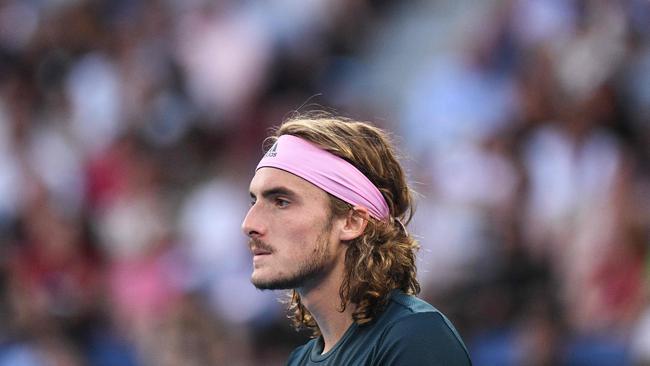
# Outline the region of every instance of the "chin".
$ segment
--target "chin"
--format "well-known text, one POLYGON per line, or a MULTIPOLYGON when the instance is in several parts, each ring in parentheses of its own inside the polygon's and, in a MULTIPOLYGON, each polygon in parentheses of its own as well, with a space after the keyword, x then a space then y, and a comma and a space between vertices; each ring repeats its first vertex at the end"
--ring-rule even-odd
POLYGON ((289 287, 284 286, 275 281, 271 281, 257 280, 252 279, 251 281, 252 283, 257 289, 262 290, 278 290, 289 289, 289 287))
POLYGON ((267 273, 268 276, 264 276, 263 270, 254 270, 251 279, 252 284, 257 288, 261 290, 279 290, 294 289, 302 287, 307 283, 312 283, 322 277, 326 272, 322 263, 320 265, 316 264, 305 266, 303 266, 292 272, 284 273, 284 276, 280 276, 267 273))
POLYGON ((265 278, 258 276, 252 276, 251 282, 257 289, 264 290, 282 290, 291 289, 295 288, 300 287, 301 279, 297 278, 265 278))

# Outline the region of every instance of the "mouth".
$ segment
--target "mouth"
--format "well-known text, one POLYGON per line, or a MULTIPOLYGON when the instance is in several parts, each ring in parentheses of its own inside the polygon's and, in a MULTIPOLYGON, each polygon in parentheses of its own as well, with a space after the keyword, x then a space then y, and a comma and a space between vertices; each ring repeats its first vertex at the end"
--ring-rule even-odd
POLYGON ((260 248, 252 248, 252 252, 255 257, 259 256, 270 255, 271 253, 271 251, 262 249, 260 248))

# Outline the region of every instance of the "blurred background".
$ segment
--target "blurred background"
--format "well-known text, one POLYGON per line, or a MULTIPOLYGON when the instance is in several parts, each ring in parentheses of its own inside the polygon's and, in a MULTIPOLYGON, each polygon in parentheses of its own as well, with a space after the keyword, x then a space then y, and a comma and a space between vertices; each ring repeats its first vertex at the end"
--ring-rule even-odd
POLYGON ((421 239, 419 270, 423 297, 445 312, 461 332, 476 365, 650 365, 649 234, 650 230, 650 0, 438 0, 434 1, 342 0, 209 1, 205 0, 4 0, 0 2, 0 366, 282 365, 291 350, 309 337, 290 329, 280 292, 259 292, 249 282, 252 262, 239 226, 248 206, 248 185, 268 130, 297 111, 323 109, 374 123, 393 132, 418 198, 417 214, 409 229, 421 239))

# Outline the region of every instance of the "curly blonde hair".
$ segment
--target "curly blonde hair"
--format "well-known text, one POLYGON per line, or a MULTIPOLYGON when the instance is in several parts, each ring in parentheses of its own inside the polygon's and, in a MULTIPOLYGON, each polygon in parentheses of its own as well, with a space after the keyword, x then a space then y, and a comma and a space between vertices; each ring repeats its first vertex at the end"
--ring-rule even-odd
MULTIPOLYGON (((415 255, 419 246, 416 240, 406 231, 405 226, 411 219, 414 213, 412 193, 408 186, 405 173, 397 159, 397 154, 387 133, 367 123, 321 114, 298 116, 285 121, 267 141, 272 143, 281 135, 293 135, 313 143, 327 151, 344 159, 361 171, 381 192, 389 207, 391 218, 387 221, 381 221, 370 218, 363 235, 348 242, 348 247, 345 258, 345 275, 339 290, 341 313, 351 304, 355 305, 353 320, 360 325, 371 322, 386 306, 391 290, 398 289, 409 294, 418 294, 421 289, 416 277, 415 255)), ((294 290, 290 293, 289 310, 294 327, 311 329, 315 337, 321 332, 314 318, 302 303, 299 293, 294 290)), ((352 206, 330 194, 332 215, 339 217, 348 213, 352 206)))

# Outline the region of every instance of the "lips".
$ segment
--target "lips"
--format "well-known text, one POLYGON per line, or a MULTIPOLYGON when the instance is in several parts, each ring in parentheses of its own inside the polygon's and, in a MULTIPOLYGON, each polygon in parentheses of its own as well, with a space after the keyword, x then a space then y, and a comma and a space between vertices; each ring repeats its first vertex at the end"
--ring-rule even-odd
POLYGON ((253 255, 257 256, 260 255, 267 255, 271 254, 271 251, 259 248, 255 248, 255 246, 252 250, 253 255))
POLYGON ((269 255, 273 253, 273 251, 271 247, 262 241, 257 238, 252 238, 249 242, 249 246, 250 250, 254 256, 256 256, 269 255))

